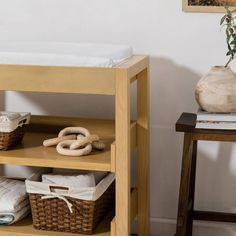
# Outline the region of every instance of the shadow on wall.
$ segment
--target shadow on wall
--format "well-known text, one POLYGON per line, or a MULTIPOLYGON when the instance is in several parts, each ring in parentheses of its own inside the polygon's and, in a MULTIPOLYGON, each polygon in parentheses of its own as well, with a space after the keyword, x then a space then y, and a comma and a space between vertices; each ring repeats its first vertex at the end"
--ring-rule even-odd
POLYGON ((150 61, 151 73, 151 90, 150 88, 151 96, 151 124, 155 125, 166 126, 172 126, 175 124, 176 120, 183 111, 196 112, 197 106, 195 100, 194 93, 195 87, 201 75, 197 74, 197 73, 186 67, 175 64, 173 61, 165 58, 157 58, 153 57, 150 61))
POLYGON ((224 212, 232 212, 236 213, 236 190, 235 186, 236 176, 236 168, 235 164, 236 162, 235 149, 234 151, 235 144, 233 143, 202 142, 199 144, 198 163, 197 168, 196 203, 196 207, 199 210, 217 211, 224 212), (208 152, 210 148, 212 151, 208 152))
MULTIPOLYGON (((182 141, 175 133, 173 128, 176 120, 183 111, 196 111, 197 107, 194 97, 194 89, 196 84, 200 77, 200 75, 186 67, 178 65, 171 60, 164 58, 160 58, 150 57, 150 73, 151 77, 150 84, 151 108, 151 175, 152 217, 176 218, 177 201, 180 171, 182 141)), ((105 96, 72 95, 70 94, 48 94, 26 93, 15 93, 10 96, 10 107, 15 108, 19 107, 24 110, 29 110, 36 114, 65 115, 71 116, 94 117, 105 117, 114 118, 114 98, 105 96)), ((135 115, 135 101, 132 104, 132 110, 133 118, 135 115)), ((135 97, 135 86, 132 91, 132 97, 135 97)))
POLYGON ((187 67, 177 65, 171 60, 164 58, 151 58, 151 86, 150 90, 151 94, 151 187, 152 191, 151 196, 151 216, 155 218, 176 218, 177 212, 177 203, 179 186, 182 149, 182 136, 176 133, 174 127, 177 120, 182 112, 196 112, 197 106, 194 96, 195 87, 198 81, 201 76, 187 67))
MULTIPOLYGON (((12 107, 12 109, 16 109, 18 107, 25 110, 30 111, 34 114, 43 114, 48 115, 80 117, 97 118, 103 118, 114 119, 115 115, 115 96, 98 95, 76 94, 70 94, 48 93, 34 93, 28 92, 22 93, 12 92, 11 95, 10 103, 8 103, 9 107, 12 107)), ((131 99, 132 103, 131 110, 131 116, 134 120, 136 116, 136 96, 135 92, 136 88, 135 84, 131 86, 131 99)))
MULTIPOLYGON (((196 112, 198 107, 195 101, 194 92, 196 84, 201 76, 190 69, 176 64, 172 61, 164 58, 151 58, 151 157, 151 216, 154 218, 159 218, 163 219, 176 218, 177 214, 178 198, 182 156, 182 150, 183 136, 175 132, 174 127, 176 121, 182 112, 196 112)), ((233 143, 200 142, 199 147, 197 172, 196 195, 196 209, 201 210, 215 211, 236 212, 236 188, 234 188, 236 175, 236 164, 235 147, 233 143)), ((154 235, 165 235, 161 228, 158 221, 153 221, 152 226, 154 235)), ((204 227, 195 227, 195 235, 202 235, 201 231, 204 227)), ((230 227, 232 232, 236 233, 236 227, 230 227)), ((174 235, 176 229, 172 228, 174 235)), ((213 230, 210 226, 209 230, 213 230)), ((223 229, 218 231, 222 232, 223 229)))
MULTIPOLYGON (((176 133, 174 129, 175 122, 183 111, 190 112, 196 112, 197 106, 194 96, 194 89, 201 75, 184 66, 181 66, 168 59, 151 57, 150 64, 150 71, 151 79, 150 84, 151 106, 151 189, 151 216, 158 218, 176 218, 177 212, 177 203, 179 186, 181 162, 182 150, 182 136, 176 133)), ((98 96, 59 94, 48 94, 26 93, 20 94, 23 101, 15 98, 19 95, 10 97, 10 108, 15 108, 19 107, 24 110, 28 109, 34 113, 41 113, 54 115, 58 115, 98 117, 102 117, 114 118, 114 97, 98 96)), ((232 201, 236 196, 236 190, 232 192, 230 188, 231 184, 233 185, 235 178, 230 172, 230 165, 231 161, 230 156, 232 146, 225 146, 221 143, 217 159, 212 160, 212 155, 207 155, 200 150, 199 161, 197 206, 205 208, 215 208, 220 201, 221 207, 226 202, 232 201)), ((135 114, 135 102, 131 113, 135 114)), ((206 150, 213 144, 207 143, 206 150)), ((134 96, 134 88, 131 95, 134 96)))

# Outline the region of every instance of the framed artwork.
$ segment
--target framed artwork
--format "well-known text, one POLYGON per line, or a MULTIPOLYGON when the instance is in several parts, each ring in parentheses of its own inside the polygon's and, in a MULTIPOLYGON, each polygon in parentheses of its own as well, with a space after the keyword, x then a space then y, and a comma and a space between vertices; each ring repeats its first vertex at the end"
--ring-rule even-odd
POLYGON ((225 12, 225 8, 224 7, 226 4, 230 6, 232 6, 232 8, 236 8, 236 0, 182 0, 183 2, 183 11, 190 12, 225 12))

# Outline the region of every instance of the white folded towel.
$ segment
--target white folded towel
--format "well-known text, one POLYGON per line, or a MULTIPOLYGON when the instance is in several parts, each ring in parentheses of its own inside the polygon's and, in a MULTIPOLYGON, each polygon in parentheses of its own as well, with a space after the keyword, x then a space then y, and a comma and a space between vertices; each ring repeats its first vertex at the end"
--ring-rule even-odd
POLYGON ((12 224, 22 219, 30 213, 30 206, 28 203, 27 205, 20 209, 19 211, 15 212, 0 212, 0 225, 7 225, 12 224))
POLYGON ((15 212, 20 209, 19 208, 20 203, 24 202, 28 197, 26 190, 25 183, 22 181, 15 180, 4 178, 6 177, 0 177, 0 212, 15 212))
POLYGON ((58 175, 49 174, 47 175, 42 175, 42 182, 52 184, 57 184, 61 186, 66 186, 79 188, 88 187, 95 187, 96 185, 95 178, 93 174, 81 175, 70 175, 72 176, 58 175))

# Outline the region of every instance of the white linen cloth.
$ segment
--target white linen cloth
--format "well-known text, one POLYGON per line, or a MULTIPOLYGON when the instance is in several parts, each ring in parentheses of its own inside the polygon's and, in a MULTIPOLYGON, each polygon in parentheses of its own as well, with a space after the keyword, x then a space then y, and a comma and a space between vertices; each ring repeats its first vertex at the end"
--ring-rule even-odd
POLYGON ((26 190, 25 183, 22 181, 15 180, 4 178, 6 177, 0 177, 0 224, 11 224, 21 219, 25 216, 29 214, 30 210, 30 205, 28 197, 28 193, 27 195, 26 190))
POLYGON ((46 175, 42 175, 42 182, 45 183, 52 184, 56 184, 62 186, 67 186, 79 188, 88 187, 96 187, 95 178, 93 174, 81 175, 67 175, 69 176, 62 175, 58 175, 48 174, 46 175))
POLYGON ((28 198, 26 191, 25 183, 22 181, 15 180, 11 179, 8 179, 4 177, 0 177, 0 212, 15 212, 18 208, 19 210, 19 204, 23 202, 24 200, 28 198))
POLYGON ((128 46, 122 45, 103 44, 81 43, 74 43, 52 42, 0 42, 0 64, 9 64, 28 65, 63 66, 74 66, 97 67, 112 67, 118 64, 133 55, 132 48, 128 46))
POLYGON ((96 201, 107 189, 115 179, 115 175, 112 173, 108 173, 105 178, 100 181, 95 187, 88 187, 78 188, 67 186, 62 186, 66 188, 67 189, 57 189, 59 185, 55 184, 51 184, 40 182, 38 180, 38 174, 37 174, 26 180, 26 188, 28 193, 42 194, 48 196, 56 197, 60 196, 65 197, 70 197, 78 199, 92 201, 96 201), (52 188, 54 189, 52 192, 52 188))
POLYGON ((30 206, 29 201, 26 205, 17 211, 15 212, 0 212, 0 225, 7 225, 12 224, 22 219, 30 213, 30 206))
POLYGON ((77 170, 58 168, 54 168, 52 172, 53 174, 60 175, 82 175, 93 174, 95 178, 96 185, 106 176, 108 172, 100 171, 93 171, 81 170, 77 170))

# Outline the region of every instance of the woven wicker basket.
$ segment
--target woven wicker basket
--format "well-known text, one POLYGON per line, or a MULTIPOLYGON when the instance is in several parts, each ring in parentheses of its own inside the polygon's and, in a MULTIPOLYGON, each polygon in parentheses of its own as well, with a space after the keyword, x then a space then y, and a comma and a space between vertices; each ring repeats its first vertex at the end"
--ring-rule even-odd
POLYGON ((26 127, 29 123, 30 119, 30 113, 23 112, 19 113, 11 112, 0 111, 0 119, 1 117, 0 126, 0 150, 8 150, 21 143, 25 133, 26 127))
POLYGON ((12 148, 18 144, 20 144, 21 143, 24 136, 26 126, 25 125, 23 126, 18 128, 11 132, 0 132, 0 150, 7 150, 12 148))
POLYGON ((81 200, 69 197, 67 199, 73 206, 73 213, 70 212, 66 203, 62 200, 57 198, 51 199, 42 199, 43 195, 30 193, 29 195, 32 213, 33 220, 33 224, 36 229, 43 230, 55 231, 76 233, 83 234, 93 234, 94 229, 104 216, 110 209, 114 207, 115 195, 115 186, 114 181, 97 201, 91 201, 81 200))

